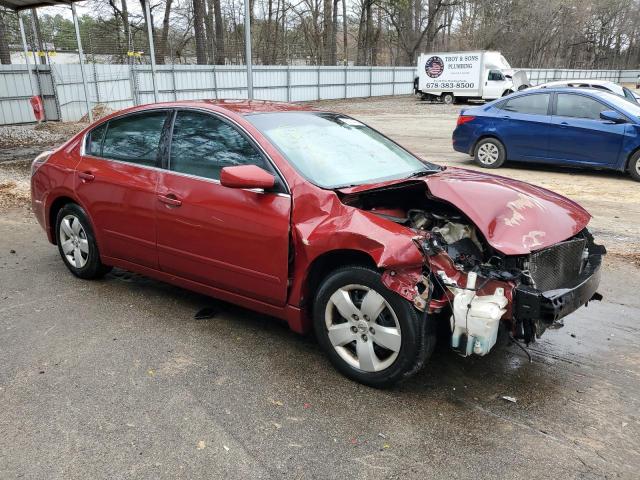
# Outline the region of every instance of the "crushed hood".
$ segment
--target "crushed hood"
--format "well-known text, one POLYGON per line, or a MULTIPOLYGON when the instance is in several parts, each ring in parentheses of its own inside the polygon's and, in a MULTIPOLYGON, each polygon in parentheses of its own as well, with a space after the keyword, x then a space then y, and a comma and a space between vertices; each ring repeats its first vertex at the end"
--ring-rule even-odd
POLYGON ((589 222, 591 215, 576 203, 554 192, 520 181, 476 171, 449 167, 441 172, 408 180, 398 180, 372 185, 364 185, 339 190, 343 193, 349 194, 406 183, 425 182, 430 196, 454 205, 470 219, 492 247, 506 255, 522 255, 544 248, 565 240, 580 232, 589 222))
POLYGON ((565 197, 542 188, 523 182, 480 172, 455 168, 449 168, 439 173, 424 178, 429 191, 433 197, 449 202, 469 217, 483 234, 490 245, 506 255, 526 254, 552 245, 575 235, 587 225, 591 216, 585 209, 565 197))

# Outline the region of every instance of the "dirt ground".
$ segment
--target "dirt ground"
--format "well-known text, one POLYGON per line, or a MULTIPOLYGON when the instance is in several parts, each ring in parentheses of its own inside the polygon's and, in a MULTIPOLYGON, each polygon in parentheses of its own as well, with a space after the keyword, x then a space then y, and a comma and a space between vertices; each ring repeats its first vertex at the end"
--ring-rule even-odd
MULTIPOLYGON (((441 344, 422 372, 396 388, 382 392, 346 380, 331 367, 313 338, 296 335, 277 320, 117 269, 100 281, 81 281, 70 274, 28 210, 29 161, 48 144, 60 141, 78 125, 41 126, 57 138, 23 127, 17 136, 34 139, 0 149, 0 462, 0 479, 118 479, 123 478, 184 479, 428 479, 637 479, 640 468, 640 301, 635 291, 640 284, 640 270, 629 261, 639 250, 640 186, 620 174, 508 166, 497 173, 543 185, 579 201, 593 213, 593 232, 614 254, 606 257, 600 290, 605 298, 566 317, 564 329, 550 330, 528 349, 532 363, 521 349, 504 339, 485 357, 462 358, 441 344), (193 315, 205 306, 215 309, 213 318, 197 320, 193 315)), ((322 103, 325 108, 347 112, 381 130, 432 162, 474 168, 466 156, 452 152, 449 140, 458 108, 426 104, 402 97, 322 103)))

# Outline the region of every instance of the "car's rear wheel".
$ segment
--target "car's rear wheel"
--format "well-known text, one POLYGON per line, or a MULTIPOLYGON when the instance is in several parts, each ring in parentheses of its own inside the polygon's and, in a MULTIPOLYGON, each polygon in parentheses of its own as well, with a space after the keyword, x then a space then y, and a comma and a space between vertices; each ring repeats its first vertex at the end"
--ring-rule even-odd
POLYGON ((630 159, 628 166, 628 171, 631 177, 636 181, 640 181, 640 150, 633 154, 630 159))
POLYGON ((77 204, 69 203, 59 210, 56 220, 56 236, 59 252, 65 264, 70 271, 79 278, 88 279, 100 278, 112 269, 102 264, 94 234, 86 212, 77 204))
POLYGON ((378 272, 362 266, 349 266, 337 270, 327 277, 319 290, 314 307, 314 328, 319 342, 335 367, 346 376, 361 383, 378 388, 389 387, 419 371, 433 350, 436 338, 435 327, 431 318, 419 313, 411 303, 385 287, 378 272))
POLYGON ((506 159, 506 151, 504 145, 498 140, 494 138, 486 138, 479 141, 475 146, 474 155, 475 162, 480 166, 484 168, 497 168, 503 165, 506 159))

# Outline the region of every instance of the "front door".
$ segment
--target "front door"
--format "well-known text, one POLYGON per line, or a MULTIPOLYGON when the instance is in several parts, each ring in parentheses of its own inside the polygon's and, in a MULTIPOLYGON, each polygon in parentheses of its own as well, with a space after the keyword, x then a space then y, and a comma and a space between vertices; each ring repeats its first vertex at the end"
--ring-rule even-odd
POLYGON ((486 72, 486 77, 484 81, 483 92, 483 98, 489 100, 500 98, 509 87, 510 83, 500 70, 490 70, 486 72))
POLYGON ((76 168, 76 193, 81 203, 87 208, 94 225, 101 253, 106 256, 125 260, 148 267, 157 268, 156 235, 155 223, 156 191, 159 174, 159 146, 165 122, 169 117, 169 110, 159 110, 127 115, 113 119, 97 127, 88 134, 84 155, 76 168))
POLYGON ((569 163, 610 166, 617 164, 627 125, 611 123, 600 118, 600 112, 614 109, 593 98, 577 93, 558 93, 549 137, 549 144, 550 156, 558 160, 569 163))
POLYGON ((210 286, 261 300, 276 305, 284 305, 286 301, 289 259, 289 234, 291 199, 280 179, 275 190, 271 192, 223 187, 219 182, 220 170, 226 166, 254 164, 276 174, 274 169, 252 141, 233 124, 213 114, 183 109, 176 114, 171 142, 168 168, 160 177, 157 193, 157 219, 159 264, 162 271, 210 286))

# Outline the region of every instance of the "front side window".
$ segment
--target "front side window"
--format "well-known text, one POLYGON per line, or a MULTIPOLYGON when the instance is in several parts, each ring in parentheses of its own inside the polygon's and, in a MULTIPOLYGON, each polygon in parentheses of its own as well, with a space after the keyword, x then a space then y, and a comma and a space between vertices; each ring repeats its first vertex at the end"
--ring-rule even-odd
POLYGON ((493 81, 501 81, 505 80, 505 78, 501 71, 497 70, 490 70, 488 76, 488 80, 493 81))
POLYGON ((589 119, 599 120, 601 111, 611 110, 611 108, 591 98, 582 95, 559 93, 557 96, 557 100, 556 115, 558 116, 589 119))
POLYGON ((550 94, 534 94, 532 95, 520 96, 507 101, 502 107, 502 110, 517 113, 537 115, 547 115, 550 98, 550 94))
POLYGON ((313 112, 288 112, 284 113, 265 113, 250 115, 245 117, 269 139, 304 177, 323 188, 334 188, 372 183, 379 181, 405 178, 441 170, 437 166, 423 162, 374 130, 354 119, 340 114, 313 112))
POLYGON ((253 165, 269 170, 265 160, 255 147, 232 125, 212 115, 198 112, 181 111, 177 114, 174 124, 170 152, 169 169, 174 171, 211 179, 219 179, 221 169, 228 166, 253 165))
POLYGON ((100 156, 109 159, 124 161, 136 164, 150 166, 156 166, 159 153, 159 147, 164 123, 167 117, 167 112, 150 112, 125 116, 109 121, 106 133, 102 142, 102 151, 100 156))

